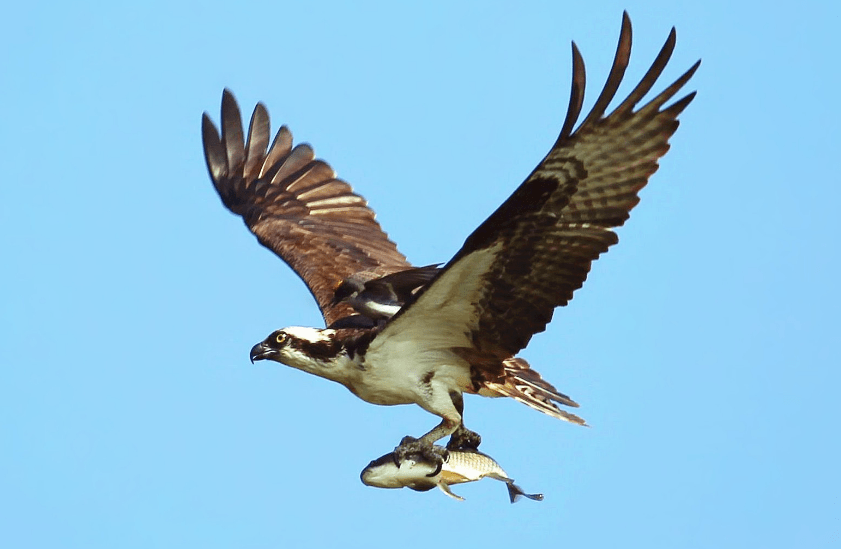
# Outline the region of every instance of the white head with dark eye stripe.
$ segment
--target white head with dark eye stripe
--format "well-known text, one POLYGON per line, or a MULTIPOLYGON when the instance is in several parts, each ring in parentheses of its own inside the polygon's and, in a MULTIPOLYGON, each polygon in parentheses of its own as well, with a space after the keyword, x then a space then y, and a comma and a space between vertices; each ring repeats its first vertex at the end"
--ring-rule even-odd
POLYGON ((305 327, 290 327, 274 332, 251 349, 250 357, 253 362, 257 360, 271 360, 324 377, 324 370, 333 367, 345 353, 340 342, 335 339, 335 330, 330 330, 305 327))

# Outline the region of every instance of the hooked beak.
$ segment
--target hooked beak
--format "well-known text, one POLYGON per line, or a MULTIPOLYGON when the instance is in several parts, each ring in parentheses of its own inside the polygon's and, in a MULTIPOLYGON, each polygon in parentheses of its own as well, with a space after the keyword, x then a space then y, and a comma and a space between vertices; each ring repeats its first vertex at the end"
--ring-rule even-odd
POLYGON ((252 347, 250 354, 250 359, 252 364, 257 360, 262 360, 270 358, 277 353, 277 351, 267 346, 265 342, 261 342, 252 347))

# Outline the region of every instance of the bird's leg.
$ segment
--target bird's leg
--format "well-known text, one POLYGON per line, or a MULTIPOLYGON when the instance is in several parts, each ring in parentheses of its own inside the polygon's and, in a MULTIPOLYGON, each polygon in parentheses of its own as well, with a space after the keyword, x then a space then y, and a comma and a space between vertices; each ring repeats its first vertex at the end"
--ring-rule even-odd
POLYGON ((460 393, 457 398, 450 394, 448 399, 445 394, 446 402, 443 398, 437 402, 441 405, 437 410, 428 409, 442 417, 442 422, 419 439, 409 436, 404 437, 393 453, 395 463, 399 466, 405 459, 414 458, 419 458, 424 462, 436 465, 436 469, 427 476, 432 477, 439 473, 444 462, 449 456, 448 450, 433 443, 455 432, 461 424, 461 415, 458 409, 458 402, 461 398, 460 393))
POLYGON ((461 416, 461 420, 455 431, 453 432, 447 445, 447 450, 477 450, 481 442, 481 436, 477 433, 467 429, 464 425, 463 413, 464 407, 462 394, 454 393, 450 395, 454 405, 461 416))

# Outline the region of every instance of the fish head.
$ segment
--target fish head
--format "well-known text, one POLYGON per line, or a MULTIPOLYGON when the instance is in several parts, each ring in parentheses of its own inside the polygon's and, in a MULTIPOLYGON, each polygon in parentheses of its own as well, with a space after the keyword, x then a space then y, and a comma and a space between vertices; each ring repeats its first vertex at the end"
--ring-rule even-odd
POLYGON ((360 475, 360 479, 365 485, 382 488, 401 488, 406 487, 418 491, 427 491, 437 486, 440 474, 431 477, 427 476, 435 471, 436 465, 411 459, 405 459, 398 464, 392 452, 370 462, 368 466, 364 468, 360 475))

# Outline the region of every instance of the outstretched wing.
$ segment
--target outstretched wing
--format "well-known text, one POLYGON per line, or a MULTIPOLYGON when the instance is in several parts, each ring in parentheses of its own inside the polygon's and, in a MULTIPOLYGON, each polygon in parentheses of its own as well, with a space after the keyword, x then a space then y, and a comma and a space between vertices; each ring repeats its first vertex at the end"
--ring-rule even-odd
POLYGON ((240 111, 232 92, 224 90, 221 111, 221 136, 207 114, 203 115, 202 128, 205 156, 211 179, 225 206, 240 216, 262 244, 276 253, 302 278, 315 298, 328 326, 354 313, 349 304, 334 301, 334 291, 345 278, 363 271, 372 276, 381 276, 408 268, 409 264, 375 219, 375 215, 362 197, 354 193, 349 184, 335 177, 335 172, 326 162, 316 159, 312 148, 306 144, 293 145, 292 134, 286 126, 281 126, 269 148, 269 115, 261 103, 255 107, 245 142, 240 111))
POLYGON ((476 367, 499 372, 500 361, 512 356, 527 345, 532 335, 545 329, 556 307, 567 304, 576 289, 582 286, 594 260, 619 240, 611 228, 622 225, 639 199, 637 194, 658 167, 657 161, 669 149, 668 140, 678 127, 677 115, 693 100, 694 92, 664 108, 696 70, 698 63, 644 106, 636 107, 664 70, 675 44, 674 28, 650 69, 629 96, 609 115, 604 114, 618 88, 630 57, 632 24, 625 13, 616 56, 606 84, 589 115, 573 133, 583 103, 585 72, 581 55, 573 42, 573 79, 569 111, 555 145, 522 185, 485 221, 467 239, 463 247, 432 282, 414 296, 414 301, 403 308, 379 334, 378 339, 406 330, 432 347, 457 349, 476 367))

